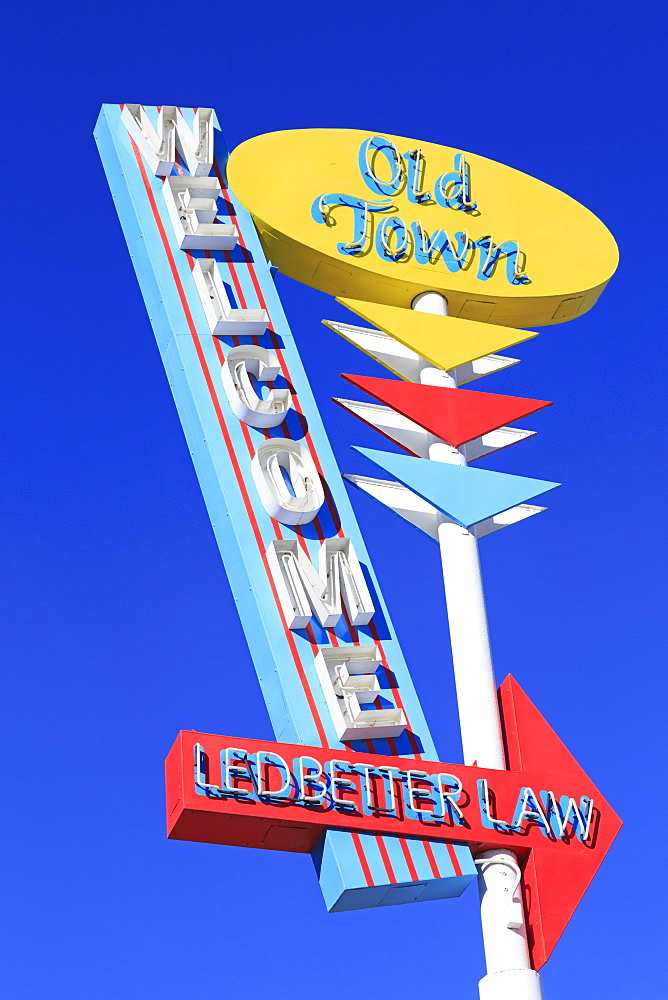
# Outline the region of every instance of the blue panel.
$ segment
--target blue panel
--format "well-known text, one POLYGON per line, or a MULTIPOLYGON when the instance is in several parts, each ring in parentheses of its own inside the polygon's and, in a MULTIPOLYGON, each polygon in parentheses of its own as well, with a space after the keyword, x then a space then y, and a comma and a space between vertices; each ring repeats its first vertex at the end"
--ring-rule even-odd
MULTIPOLYGON (((380 905, 381 901, 387 890, 387 879, 378 885, 369 887, 362 868, 352 836, 342 831, 329 831, 320 841, 313 853, 313 857, 327 909, 332 912, 380 905)), ((369 849, 365 856, 373 858, 373 852, 369 849)), ((376 855, 378 845, 373 844, 376 855)))
POLYGON ((439 509, 454 521, 467 528, 489 517, 499 513, 555 488, 561 484, 502 473, 417 458, 388 452, 353 446, 356 451, 393 476, 405 486, 439 509))
MULTIPOLYGON (((180 251, 162 194, 163 179, 152 175, 131 142, 117 105, 104 106, 94 132, 154 331, 277 739, 314 746, 340 747, 314 665, 314 646, 377 642, 397 683, 388 683, 388 696, 403 707, 410 727, 398 740, 375 740, 351 745, 363 752, 436 759, 436 751, 329 444, 292 335, 251 219, 225 185, 224 171, 227 156, 220 130, 216 127, 216 173, 224 188, 218 221, 235 223, 241 235, 240 245, 225 254, 180 251), (213 257, 235 308, 266 308, 271 320, 267 333, 251 341, 278 353, 285 379, 291 384, 305 420, 292 411, 284 423, 268 433, 301 441, 319 463, 333 499, 333 511, 324 505, 315 521, 302 527, 276 526, 261 504, 250 473, 251 458, 266 433, 241 423, 233 413, 219 376, 226 350, 244 338, 212 337, 193 277, 194 257, 213 257), (297 538, 315 562, 322 539, 336 535, 339 524, 344 535, 352 539, 359 558, 367 573, 376 611, 371 624, 354 630, 343 621, 333 630, 322 629, 314 618, 308 630, 289 631, 283 622, 266 565, 265 550, 276 537, 297 538)), ((391 883, 381 858, 377 838, 327 834, 317 863, 327 900, 363 884, 368 905, 374 905, 391 883), (375 890, 369 890, 364 865, 375 890)), ((145 108, 152 120, 157 122, 157 108, 145 108)), ((191 121, 194 113, 185 109, 186 120, 191 121)))
POLYGON ((395 881, 390 880, 377 842, 381 839, 367 834, 360 835, 373 877, 382 869, 382 885, 369 886, 363 870, 359 863, 351 835, 338 831, 331 831, 320 840, 314 856, 327 909, 332 912, 429 900, 458 897, 476 877, 476 868, 467 846, 429 842, 433 860, 440 874, 436 877, 428 860, 424 841, 405 838, 404 842, 419 878, 412 881, 399 837, 383 837, 382 841, 395 881), (449 851, 455 853, 461 874, 456 874, 449 851))

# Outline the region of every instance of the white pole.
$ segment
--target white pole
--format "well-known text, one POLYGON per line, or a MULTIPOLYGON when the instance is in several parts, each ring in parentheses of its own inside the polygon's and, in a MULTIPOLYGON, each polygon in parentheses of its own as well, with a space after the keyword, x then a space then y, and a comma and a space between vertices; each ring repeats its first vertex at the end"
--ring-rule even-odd
MULTIPOLYGON (((438 529, 462 741, 465 764, 494 769, 506 769, 505 757, 476 536, 460 526, 444 520, 438 529)), ((485 852, 475 859, 480 871, 478 882, 481 904, 481 917, 487 974, 479 983, 480 1000, 543 1000, 540 975, 531 969, 521 897, 521 878, 516 856, 511 850, 499 849, 485 852)), ((413 310, 447 316, 447 300, 437 292, 426 292, 417 296, 412 304, 413 310)), ((435 439, 429 446, 429 459, 466 465, 465 456, 459 451, 435 439)), ((455 379, 438 369, 425 366, 420 375, 421 383, 456 387, 455 379)))

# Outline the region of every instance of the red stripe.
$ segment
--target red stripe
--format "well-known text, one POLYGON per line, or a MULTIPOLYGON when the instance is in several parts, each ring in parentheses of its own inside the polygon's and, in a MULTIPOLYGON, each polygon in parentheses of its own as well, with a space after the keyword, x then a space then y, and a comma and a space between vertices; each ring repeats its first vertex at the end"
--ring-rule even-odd
MULTIPOLYGON (((428 841, 424 841, 425 851, 434 877, 439 878, 444 877, 440 871, 437 861, 433 852, 432 844, 428 841)), ((449 856, 455 876, 462 876, 462 870, 455 851, 452 844, 446 842, 445 846, 449 856)))
MULTIPOLYGON (((425 852, 433 875, 436 879, 442 877, 430 842, 428 841, 424 841, 425 852)), ((459 874, 461 874, 460 870, 459 874)))
POLYGON ((320 648, 315 638, 312 624, 309 624, 305 630, 315 658, 318 654, 320 648))
MULTIPOLYGON (((381 658, 381 663, 384 669, 388 686, 390 686, 387 661, 384 651, 372 621, 369 628, 379 650, 381 658)), ((351 637, 355 645, 360 644, 357 629, 350 622, 347 613, 345 615, 351 637)), ((387 742, 392 756, 398 756, 398 750, 394 738, 387 738, 387 742)), ((394 688, 395 696, 395 700, 398 708, 404 709, 397 694, 396 688, 394 688)), ((370 752, 375 753, 375 749, 371 740, 366 740, 367 746, 370 752)), ((408 718, 406 715, 407 721, 408 725, 408 718)))
POLYGON ((382 836, 376 835, 375 837, 388 878, 388 881, 392 884, 397 884, 397 880, 390 860, 386 845, 382 836))
MULTIPOLYGON (((225 251, 223 254, 227 262, 234 286, 235 291, 240 308, 247 308, 247 304, 237 273, 236 268, 233 262, 229 251, 225 251)), ((238 229, 239 239, 241 239, 241 234, 238 229)))
POLYGON ((357 832, 351 832, 351 836, 355 845, 355 846, 367 886, 372 886, 375 884, 373 878, 365 853, 360 836, 357 832))
MULTIPOLYGON (((372 620, 369 624, 369 630, 379 650, 388 685, 393 691, 397 707, 403 711, 406 717, 407 723, 407 728, 406 730, 413 754, 417 759, 422 759, 422 755, 419 751, 417 740, 410 728, 410 723, 397 686, 392 684, 390 680, 390 670, 382 643, 379 637, 375 624, 372 620)), ((346 620, 351 637, 355 644, 359 644, 357 629, 351 624, 346 613, 346 620)), ((387 739, 393 755, 398 756, 396 745, 394 739, 387 739)))
POLYGON ((446 843, 446 848, 453 866, 454 871, 457 876, 462 876, 462 870, 459 862, 453 845, 449 843, 446 843))
MULTIPOLYGON (((250 434, 248 426, 245 422, 240 421, 239 425, 251 460, 255 454, 255 449, 250 434)), ((213 337, 214 347, 221 363, 224 364, 225 356, 218 338, 213 337)), ((271 523, 275 536, 277 540, 283 540, 280 523, 272 519, 271 523)), ((238 338, 234 336, 235 346, 238 346, 238 338)), ((265 438, 269 433, 265 431, 265 438)))
POLYGON ((398 838, 405 859, 408 867, 410 876, 412 881, 416 882, 420 881, 410 851, 407 841, 403 838, 398 838))
MULTIPOLYGON (((374 640, 377 644, 379 648, 383 665, 385 669, 388 684, 393 691, 397 707, 403 711, 406 717, 407 725, 406 731, 413 754, 417 759, 422 759, 422 755, 415 735, 410 728, 410 722, 397 686, 390 685, 389 673, 390 669, 373 619, 369 624, 369 629, 374 640)), ((396 747, 394 752, 396 753, 396 747)))

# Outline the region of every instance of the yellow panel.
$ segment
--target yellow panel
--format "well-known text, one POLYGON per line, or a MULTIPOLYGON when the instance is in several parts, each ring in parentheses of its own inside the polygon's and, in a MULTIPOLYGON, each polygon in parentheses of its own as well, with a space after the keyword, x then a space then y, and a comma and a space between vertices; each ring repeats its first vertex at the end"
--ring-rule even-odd
MULTIPOLYGON (((231 155, 228 172, 231 188, 253 216, 267 255, 283 273, 327 293, 407 308, 418 293, 434 289, 447 297, 449 315, 516 327, 560 323, 585 313, 593 306, 619 262, 615 241, 601 221, 568 195, 519 171, 479 155, 436 144, 387 134, 384 138, 394 153, 373 152, 366 176, 357 159, 361 147, 375 133, 349 129, 306 129, 265 134, 241 144, 231 155), (379 180, 394 190, 382 211, 366 210, 368 226, 353 254, 355 207, 335 201, 338 196, 377 206, 385 196, 370 187, 379 180), (407 238, 401 259, 387 259, 380 236, 390 219, 399 219, 407 238), (411 192, 410 156, 403 155, 419 149, 421 183, 411 192), (446 179, 458 170, 467 172, 466 198, 461 184, 446 179), (487 246, 511 248, 490 257, 485 249, 485 238, 494 240, 487 246), (432 251, 431 240, 442 232, 446 243, 432 251), (390 175, 390 162, 397 162, 396 185, 390 175), (462 267, 456 260, 455 250, 462 256, 462 267)), ((396 251, 401 229, 386 238, 391 251, 396 251)))
POLYGON ((386 305, 343 298, 337 298, 340 303, 439 368, 448 370, 490 354, 496 353, 514 345, 537 336, 535 332, 520 330, 448 316, 444 317, 386 305))

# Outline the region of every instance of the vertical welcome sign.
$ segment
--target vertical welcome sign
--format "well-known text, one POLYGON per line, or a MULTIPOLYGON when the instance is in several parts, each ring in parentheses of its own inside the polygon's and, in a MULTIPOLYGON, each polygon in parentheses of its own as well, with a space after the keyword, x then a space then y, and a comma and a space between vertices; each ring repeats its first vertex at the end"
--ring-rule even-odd
MULTIPOLYGON (((436 750, 330 446, 253 222, 225 183, 227 152, 215 116, 187 110, 104 106, 94 132, 246 636, 277 740, 415 759, 436 759, 436 750), (262 400, 260 384, 271 381, 272 391, 262 400)), ((314 859, 328 908, 342 909, 461 894, 476 873, 468 846, 329 830, 314 859)), ((278 828, 265 846, 281 848, 282 831, 278 828)))
POLYGON ((273 726, 276 743, 182 731, 165 764, 169 837, 311 853, 328 909, 339 910, 459 896, 479 872, 488 974, 479 985, 482 1000, 541 1000, 539 969, 546 960, 620 828, 620 820, 511 676, 495 689, 477 551, 477 540, 544 510, 530 502, 559 484, 479 469, 473 463, 534 433, 510 425, 550 403, 458 388, 515 362, 497 352, 536 335, 524 327, 562 323, 592 308, 616 267, 617 249, 606 227, 581 205, 534 178, 474 154, 399 137, 348 130, 308 129, 256 137, 228 155, 212 110, 111 104, 102 108, 95 135, 273 726), (327 324, 396 375, 398 379, 343 376, 371 401, 337 400, 349 413, 377 429, 403 452, 356 449, 391 480, 348 474, 347 481, 438 542, 443 566, 465 764, 441 764, 272 279, 272 267, 334 296, 372 327, 339 322, 327 324))

